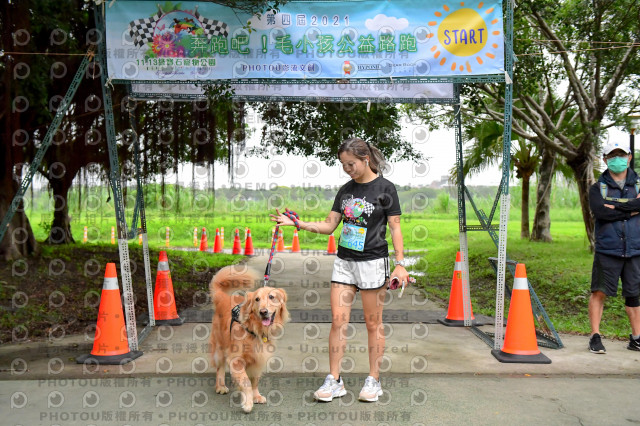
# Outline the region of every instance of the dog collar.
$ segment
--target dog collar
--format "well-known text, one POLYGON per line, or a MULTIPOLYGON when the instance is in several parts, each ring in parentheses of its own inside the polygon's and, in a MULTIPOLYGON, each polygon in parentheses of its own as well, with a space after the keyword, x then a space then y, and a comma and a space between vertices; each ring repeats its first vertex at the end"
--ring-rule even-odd
MULTIPOLYGON (((244 326, 239 320, 240 309, 242 305, 242 303, 237 305, 232 309, 232 314, 230 326, 230 333, 234 322, 236 322, 242 326, 245 330, 247 332, 256 338, 260 337, 259 336, 244 326)), ((261 339, 264 343, 268 342, 268 337, 266 336, 262 336, 261 339)))

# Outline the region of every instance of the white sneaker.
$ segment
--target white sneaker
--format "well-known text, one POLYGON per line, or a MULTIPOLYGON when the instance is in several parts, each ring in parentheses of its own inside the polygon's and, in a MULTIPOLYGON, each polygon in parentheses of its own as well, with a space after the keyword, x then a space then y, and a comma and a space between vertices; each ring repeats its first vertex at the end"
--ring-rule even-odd
POLYGON ((315 399, 321 401, 330 402, 335 397, 343 397, 346 393, 342 379, 340 377, 340 381, 336 380, 333 375, 329 374, 325 379, 323 384, 313 395, 315 399))
POLYGON ((380 382, 373 377, 369 375, 365 380, 364 386, 360 392, 359 397, 360 401, 374 402, 378 400, 378 397, 382 395, 383 393, 380 382))

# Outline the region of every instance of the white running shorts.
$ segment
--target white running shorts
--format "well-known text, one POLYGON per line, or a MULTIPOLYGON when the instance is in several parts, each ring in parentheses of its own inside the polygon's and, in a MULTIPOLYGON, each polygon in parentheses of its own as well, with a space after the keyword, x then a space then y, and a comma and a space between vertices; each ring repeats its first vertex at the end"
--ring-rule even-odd
POLYGON ((360 290, 378 289, 385 285, 390 275, 389 258, 381 258, 373 260, 363 261, 352 261, 346 260, 336 257, 334 264, 331 282, 356 286, 360 290))

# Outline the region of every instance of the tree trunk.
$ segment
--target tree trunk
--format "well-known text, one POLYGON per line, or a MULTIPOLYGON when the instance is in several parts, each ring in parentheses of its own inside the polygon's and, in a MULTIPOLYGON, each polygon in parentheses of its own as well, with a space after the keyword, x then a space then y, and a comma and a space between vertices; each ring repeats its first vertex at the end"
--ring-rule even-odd
MULTIPOLYGON (((32 230, 29 220, 23 209, 25 205, 21 202, 17 210, 7 228, 3 239, 0 243, 0 259, 7 261, 13 260, 31 254, 36 254, 40 251, 32 230)), ((0 179, 0 217, 3 217, 9 209, 11 202, 19 187, 18 183, 11 179, 0 179)))
POLYGON ((522 176, 521 209, 521 239, 527 239, 530 237, 529 224, 529 208, 530 178, 530 174, 526 174, 522 176))
MULTIPOLYGON (((12 111, 12 101, 16 96, 17 85, 13 79, 14 68, 16 61, 7 59, 11 56, 3 56, 4 68, 0 76, 2 78, 0 98, 0 129, 2 133, 0 140, 0 221, 9 210, 12 201, 20 186, 18 181, 13 176, 15 165, 25 161, 23 148, 20 144, 16 144, 11 135, 20 127, 20 112, 12 111)), ((9 223, 3 238, 0 242, 0 259, 7 261, 16 259, 31 254, 36 254, 39 250, 29 220, 24 212, 24 203, 20 202, 18 209, 9 223)), ((13 34, 14 29, 23 28, 29 29, 28 6, 25 2, 4 3, 0 11, 4 27, 1 35, 2 45, 6 47, 14 45, 13 34)))
POLYGON ((69 215, 68 197, 68 193, 71 186, 72 179, 50 179, 50 183, 53 191, 54 201, 54 215, 50 232, 48 237, 45 243, 52 244, 63 244, 76 243, 72 236, 70 223, 71 219, 69 215))
POLYGON ((586 234, 589 242, 591 251, 595 250, 595 236, 594 231, 595 223, 589 205, 589 188, 595 183, 594 172, 594 161, 592 156, 584 155, 567 162, 573 171, 576 180, 586 234))
POLYGON ((538 179, 536 193, 536 205, 531 240, 535 241, 552 242, 550 230, 550 198, 553 176, 555 172, 555 153, 548 149, 542 149, 542 159, 539 166, 538 173, 538 179))

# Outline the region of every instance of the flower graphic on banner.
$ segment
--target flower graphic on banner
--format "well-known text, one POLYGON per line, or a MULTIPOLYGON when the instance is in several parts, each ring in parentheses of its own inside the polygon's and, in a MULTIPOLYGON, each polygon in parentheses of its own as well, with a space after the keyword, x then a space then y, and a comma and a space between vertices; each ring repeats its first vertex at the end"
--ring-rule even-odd
POLYGON ((166 14, 161 17, 156 24, 154 30, 153 41, 151 44, 151 51, 158 57, 201 57, 206 56, 206 49, 204 48, 208 42, 201 23, 196 17, 187 11, 178 10, 166 14), (203 47, 198 48, 199 45, 203 47))
POLYGON ((484 3, 480 1, 477 5, 478 11, 469 7, 465 7, 465 2, 460 2, 460 8, 452 8, 446 5, 441 6, 444 12, 438 10, 434 14, 438 20, 428 22, 429 27, 437 27, 436 34, 430 34, 429 37, 437 36, 438 43, 431 48, 435 59, 441 58, 439 62, 440 66, 450 65, 451 71, 472 73, 473 60, 468 60, 469 57, 475 56, 475 61, 481 66, 485 60, 493 60, 497 58, 494 51, 501 46, 495 41, 500 40, 501 27, 491 28, 502 22, 497 18, 487 22, 490 16, 485 19, 483 16, 492 15, 495 11, 493 7, 483 10, 484 3))
POLYGON ((167 1, 162 8, 158 4, 158 11, 148 18, 137 19, 130 22, 128 30, 136 46, 141 47, 147 45, 150 49, 144 53, 147 58, 177 57, 198 58, 211 56, 209 45, 211 37, 228 37, 228 25, 223 22, 203 17, 197 10, 180 10, 179 4, 174 5, 167 1))
POLYGON ((154 36, 154 40, 151 47, 154 53, 159 57, 184 57, 184 47, 181 46, 177 47, 175 42, 179 39, 169 32, 160 35, 159 34, 154 36))

